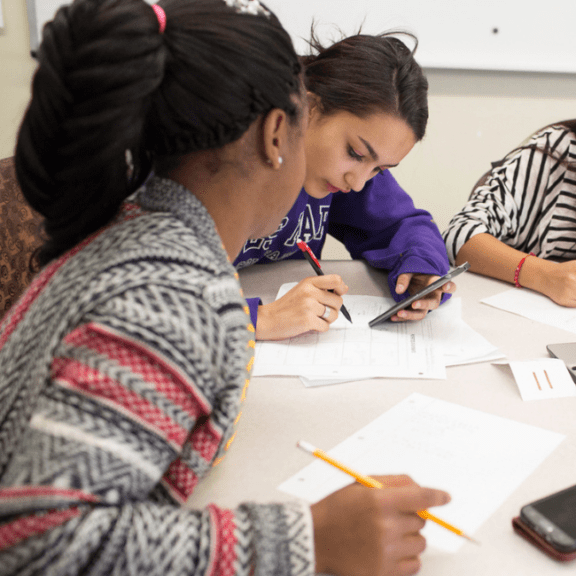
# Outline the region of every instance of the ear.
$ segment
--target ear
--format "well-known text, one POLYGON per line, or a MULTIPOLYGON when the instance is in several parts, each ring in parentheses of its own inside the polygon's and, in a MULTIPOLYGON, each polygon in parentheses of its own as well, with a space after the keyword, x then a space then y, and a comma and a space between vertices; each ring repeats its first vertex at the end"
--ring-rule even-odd
POLYGON ((275 108, 269 112, 263 122, 263 127, 262 132, 264 148, 264 156, 267 164, 276 170, 280 169, 283 159, 283 152, 287 152, 288 128, 288 122, 286 114, 283 110, 275 108))
POLYGON ((308 105, 309 117, 311 121, 315 116, 322 116, 322 109, 321 100, 319 96, 312 92, 308 91, 307 90, 306 94, 308 105))

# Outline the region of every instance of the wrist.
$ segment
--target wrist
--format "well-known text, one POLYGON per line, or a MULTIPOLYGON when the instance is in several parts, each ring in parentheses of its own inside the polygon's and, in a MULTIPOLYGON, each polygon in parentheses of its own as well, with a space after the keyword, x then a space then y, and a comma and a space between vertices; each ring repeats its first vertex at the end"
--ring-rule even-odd
POLYGON ((523 286, 522 285, 519 280, 520 275, 524 264, 526 260, 530 257, 535 257, 535 253, 531 252, 530 253, 522 257, 519 262, 515 270, 514 277, 514 283, 517 288, 521 288, 523 286))
POLYGON ((547 294, 551 276, 553 275, 553 269, 558 264, 535 256, 528 256, 524 262, 518 276, 518 281, 521 286, 527 288, 534 290, 540 293, 547 294))
POLYGON ((254 325, 255 331, 255 340, 263 340, 267 339, 267 322, 266 313, 267 311, 265 305, 259 305, 257 309, 257 313, 256 324, 254 325))

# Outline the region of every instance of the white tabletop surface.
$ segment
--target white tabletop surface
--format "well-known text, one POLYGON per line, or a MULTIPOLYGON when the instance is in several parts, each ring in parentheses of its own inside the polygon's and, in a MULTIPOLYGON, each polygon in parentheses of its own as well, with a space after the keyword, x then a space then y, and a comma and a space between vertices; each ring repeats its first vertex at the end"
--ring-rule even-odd
MULTIPOLYGON (((576 483, 576 398, 523 402, 510 370, 487 362, 447 368, 447 380, 375 379, 306 389, 298 378, 290 377, 259 377, 252 380, 239 424, 236 439, 223 461, 198 486, 189 503, 192 508, 201 507, 211 502, 224 507, 233 507, 244 501, 266 502, 288 500, 289 496, 277 490, 277 486, 311 462, 310 457, 296 448, 296 441, 305 440, 325 450, 329 450, 412 393, 416 392, 564 434, 567 438, 519 487, 474 535, 482 545, 465 544, 455 555, 430 549, 424 552, 421 575, 541 576, 551 574, 576 573, 576 562, 561 563, 548 558, 513 532, 510 521, 526 503, 576 483)), ((509 289, 511 285, 468 272, 457 279, 457 296, 462 297, 462 319, 501 350, 508 360, 530 360, 547 357, 546 344, 576 341, 576 335, 481 304, 481 299, 509 289)), ((285 261, 269 265, 254 266, 241 271, 241 281, 246 297, 260 296, 265 304, 273 300, 282 283, 298 281, 312 273, 307 261, 285 261)), ((341 273, 352 294, 367 295, 389 294, 385 274, 359 261, 326 261, 322 263, 325 273, 341 273)))

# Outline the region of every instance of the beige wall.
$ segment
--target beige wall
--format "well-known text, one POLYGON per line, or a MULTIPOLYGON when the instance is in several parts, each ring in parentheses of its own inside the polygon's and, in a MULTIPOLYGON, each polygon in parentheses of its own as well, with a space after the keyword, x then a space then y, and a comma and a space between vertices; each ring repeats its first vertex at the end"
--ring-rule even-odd
POLYGON ((26 0, 2 0, 4 27, 0 34, 0 158, 13 155, 15 139, 20 120, 27 104, 30 92, 30 81, 35 65, 30 53, 26 7, 26 0))
MULTIPOLYGON (((417 206, 430 210, 441 229, 446 226, 450 218, 464 203, 472 186, 483 172, 488 169, 490 161, 498 159, 536 129, 551 122, 576 116, 576 75, 462 71, 428 70, 427 74, 430 84, 430 120, 426 137, 393 172, 401 184, 412 196, 417 206)), ((28 101, 30 80, 34 69, 34 62, 30 56, 25 0, 2 0, 5 27, 0 36, 0 158, 12 155, 19 122, 28 101)), ((328 241, 323 256, 329 258, 348 258, 347 253, 338 242, 328 241)))

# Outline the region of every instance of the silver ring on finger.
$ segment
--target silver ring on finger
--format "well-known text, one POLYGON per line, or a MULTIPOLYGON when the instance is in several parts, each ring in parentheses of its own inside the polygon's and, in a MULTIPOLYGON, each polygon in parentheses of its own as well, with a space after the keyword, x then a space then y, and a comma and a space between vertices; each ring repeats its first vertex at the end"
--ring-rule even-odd
POLYGON ((327 319, 330 315, 331 311, 331 308, 327 306, 325 306, 325 310, 322 316, 323 319, 327 319))

